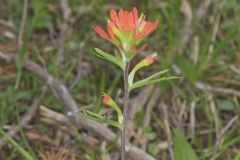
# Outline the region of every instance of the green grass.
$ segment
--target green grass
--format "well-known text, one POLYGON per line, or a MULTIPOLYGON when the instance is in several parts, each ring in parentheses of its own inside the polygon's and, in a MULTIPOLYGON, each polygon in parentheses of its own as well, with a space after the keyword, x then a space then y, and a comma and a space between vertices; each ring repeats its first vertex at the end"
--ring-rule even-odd
MULTIPOLYGON (((111 52, 112 46, 108 45, 93 32, 92 26, 96 24, 104 25, 107 12, 106 6, 110 4, 129 9, 136 6, 147 14, 152 20, 157 18, 161 21, 157 29, 146 42, 150 45, 148 51, 157 51, 160 62, 151 68, 157 71, 169 68, 171 76, 180 76, 181 80, 177 81, 165 82, 156 86, 161 92, 159 99, 167 104, 169 113, 170 124, 172 128, 180 127, 187 142, 196 153, 200 160, 208 160, 214 155, 214 146, 216 139, 214 113, 210 110, 211 103, 215 105, 221 130, 236 113, 240 110, 239 97, 222 93, 215 93, 205 92, 195 87, 196 82, 201 81, 216 87, 229 88, 240 90, 239 82, 240 76, 230 69, 232 64, 238 69, 240 65, 239 55, 240 49, 240 3, 236 0, 223 0, 218 3, 211 4, 204 17, 200 21, 195 14, 200 1, 194 0, 187 0, 193 12, 193 17, 191 25, 192 32, 192 39, 183 48, 181 54, 182 40, 182 35, 184 28, 184 15, 180 12, 181 0, 159 1, 155 0, 129 1, 112 1, 102 0, 98 1, 74 0, 69 1, 72 12, 71 18, 75 19, 74 23, 69 23, 63 44, 60 46, 64 48, 62 64, 58 64, 57 59, 59 47, 54 44, 58 40, 63 19, 60 5, 53 1, 46 0, 42 1, 35 0, 30 3, 29 13, 24 32, 24 41, 19 53, 17 63, 16 76, 0 85, 0 126, 6 125, 17 124, 33 99, 40 91, 42 83, 38 78, 22 68, 23 58, 28 57, 45 67, 47 71, 56 77, 69 88, 72 96, 81 105, 93 105, 94 112, 102 112, 105 108, 100 101, 103 90, 115 97, 121 98, 122 79, 120 70, 108 63, 93 56, 91 50, 96 47, 111 52), (195 134, 193 139, 188 139, 188 133, 190 117, 190 104, 196 100, 195 114, 196 113, 195 134), (77 17, 79 11, 77 7, 93 5, 93 9, 77 17), (196 63, 191 57, 196 46, 194 38, 199 40, 198 46, 199 50, 196 63), (219 19, 217 33, 214 41, 211 40, 218 15, 219 19), (181 71, 180 75, 176 75, 173 65, 177 66, 181 71), (184 116, 179 120, 179 114, 185 105, 184 116), (212 44, 213 51, 209 54, 209 48, 212 44), (46 47, 54 47, 50 50, 46 51, 46 47), (82 42, 83 46, 79 47, 82 42)), ((145 107, 135 115, 137 129, 143 132, 143 136, 148 138, 147 151, 159 160, 169 160, 168 149, 158 150, 157 145, 166 140, 165 129, 162 114, 158 109, 160 105, 157 103, 152 112, 150 127, 146 129, 140 126, 145 122, 141 121, 145 116, 145 107)), ((12 153, 7 155, 0 151, 0 157, 4 156, 5 159, 16 159, 22 156, 31 157, 38 152, 39 148, 47 146, 41 143, 38 149, 38 142, 33 142, 26 137, 27 130, 23 129, 18 135, 20 139, 9 139, 9 143, 16 147, 8 148, 12 153)), ((223 141, 216 152, 221 153, 217 160, 225 160, 229 157, 234 160, 239 160, 240 154, 233 150, 240 150, 239 124, 235 123, 226 133, 223 141)), ((81 151, 81 156, 75 151, 75 159, 98 159, 102 151, 100 144, 91 149, 82 139, 81 134, 86 132, 79 129, 73 138, 73 142, 70 146, 81 151)), ((14 28, 8 28, 14 35, 18 35, 21 21, 23 2, 10 1, 2 2, 6 11, 0 19, 9 20, 14 24, 14 28)), ((56 99, 52 93, 48 92, 41 104, 58 112, 64 112, 63 106, 56 99)), ((36 129, 40 122, 38 114, 32 121, 31 126, 36 129)), ((4 47, 7 43, 12 43, 11 39, 1 36, 0 43, 4 47)), ((47 125, 50 129, 45 132, 49 135, 56 130, 47 125)), ((145 77, 144 74, 150 75, 147 71, 139 73, 138 77, 145 77)), ((136 90, 131 97, 138 96, 140 90, 136 90)), ((5 63, 1 61, 0 69, 4 69, 5 63)), ((134 63, 140 61, 142 57, 138 56, 134 63)), ((4 78, 5 74, 0 73, 0 79, 4 78)), ((4 31, 4 27, 0 24, 0 30, 4 31)), ((140 148, 142 144, 136 143, 140 148)), ((0 132, 6 136, 5 132, 0 132)))

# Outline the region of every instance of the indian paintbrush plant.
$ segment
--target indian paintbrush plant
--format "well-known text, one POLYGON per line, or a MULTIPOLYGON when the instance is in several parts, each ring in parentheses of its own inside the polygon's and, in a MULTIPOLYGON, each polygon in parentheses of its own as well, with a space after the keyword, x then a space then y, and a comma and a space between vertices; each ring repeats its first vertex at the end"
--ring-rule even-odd
POLYGON ((141 87, 145 85, 159 82, 165 80, 176 78, 177 77, 171 77, 161 76, 169 70, 160 71, 144 79, 140 80, 136 82, 134 80, 135 73, 141 69, 150 65, 154 62, 154 58, 158 54, 155 52, 152 54, 147 56, 137 64, 133 68, 130 72, 130 65, 131 60, 140 52, 144 50, 148 44, 142 43, 144 39, 152 33, 156 28, 159 22, 158 20, 151 22, 146 20, 146 16, 142 13, 139 17, 138 11, 135 6, 132 11, 128 11, 123 9, 117 11, 113 9, 110 10, 110 17, 107 19, 106 32, 100 27, 98 25, 94 26, 94 30, 98 33, 98 35, 115 46, 117 48, 117 52, 114 54, 107 53, 99 48, 94 48, 96 56, 109 61, 118 66, 122 69, 123 74, 124 90, 124 100, 122 110, 116 102, 108 95, 104 92, 103 99, 103 103, 113 108, 117 113, 118 118, 117 121, 105 118, 105 117, 87 110, 83 111, 84 115, 88 118, 119 128, 121 132, 121 159, 124 160, 126 159, 125 148, 125 138, 126 116, 128 112, 128 108, 129 94, 133 89, 141 87))

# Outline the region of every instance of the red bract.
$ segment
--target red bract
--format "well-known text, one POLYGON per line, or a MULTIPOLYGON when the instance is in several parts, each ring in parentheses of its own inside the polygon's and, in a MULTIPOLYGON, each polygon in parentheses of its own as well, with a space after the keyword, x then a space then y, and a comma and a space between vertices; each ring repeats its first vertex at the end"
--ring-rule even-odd
POLYGON ((97 33, 103 38, 107 40, 112 41, 117 37, 121 40, 121 34, 128 33, 132 35, 132 39, 137 40, 143 38, 151 33, 155 30, 157 26, 159 21, 157 20, 153 22, 146 21, 145 16, 143 13, 139 18, 138 15, 138 11, 136 7, 135 6, 131 12, 125 11, 127 10, 121 9, 117 12, 113 9, 110 10, 110 19, 108 20, 107 29, 108 33, 105 32, 102 28, 97 25, 94 28, 97 33))
POLYGON ((108 36, 102 28, 96 25, 94 28, 95 31, 103 38, 107 40, 110 40, 109 36, 108 36))
POLYGON ((150 55, 146 57, 145 60, 147 63, 147 65, 151 65, 154 61, 154 59, 152 55, 150 55))
POLYGON ((142 45, 140 49, 141 51, 146 50, 144 49, 148 46, 147 45, 146 43, 142 45))
POLYGON ((106 95, 105 94, 102 100, 103 104, 108 104, 108 103, 111 98, 110 96, 106 95))

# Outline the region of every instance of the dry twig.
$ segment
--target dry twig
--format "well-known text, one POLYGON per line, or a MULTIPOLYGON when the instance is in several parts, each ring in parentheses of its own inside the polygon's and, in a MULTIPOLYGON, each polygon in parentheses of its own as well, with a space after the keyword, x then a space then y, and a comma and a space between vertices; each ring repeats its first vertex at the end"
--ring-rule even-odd
POLYGON ((187 0, 182 0, 182 4, 181 5, 180 10, 183 14, 184 15, 183 24, 184 25, 183 28, 181 35, 182 34, 181 38, 182 37, 180 49, 180 54, 181 54, 184 48, 188 42, 189 42, 193 32, 192 25, 192 16, 193 18, 192 13, 193 15, 192 10, 192 9, 190 5, 187 0))
POLYGON ((140 94, 139 94, 135 97, 130 100, 130 105, 128 106, 132 106, 129 109, 128 116, 127 132, 127 136, 128 138, 133 137, 135 136, 134 119, 135 114, 142 109, 147 102, 149 98, 149 94, 150 96, 153 89, 153 85, 149 85, 142 88, 140 94))
POLYGON ((23 10, 22 19, 20 27, 20 29, 18 37, 18 47, 20 48, 22 45, 23 35, 24 33, 24 29, 27 17, 28 5, 28 0, 24 0, 24 6, 23 10))
MULTIPOLYGON (((154 92, 147 105, 144 119, 144 128, 150 125, 152 116, 152 112, 154 108, 154 106, 155 108, 158 100, 159 100, 160 94, 160 90, 158 87, 154 92)), ((146 150, 147 148, 148 140, 147 138, 143 138, 144 146, 142 147, 146 150)))
POLYGON ((232 127, 234 123, 238 121, 239 117, 238 115, 235 115, 226 125, 220 132, 217 138, 214 148, 214 153, 215 153, 211 158, 210 160, 216 160, 221 154, 222 153, 218 153, 218 150, 222 142, 223 142, 225 133, 232 127))
POLYGON ((190 125, 189 131, 189 135, 192 140, 193 140, 193 139, 195 135, 195 128, 196 124, 195 121, 196 123, 195 111, 196 105, 196 101, 193 100, 191 103, 190 108, 190 123, 189 127, 190 125))
POLYGON ((68 4, 68 0, 60 0, 60 2, 63 14, 64 20, 67 21, 69 17, 70 13, 71 15, 71 10, 68 4))
POLYGON ((213 86, 206 84, 202 82, 197 82, 196 84, 196 88, 197 88, 204 91, 213 92, 232 95, 239 97, 240 97, 240 92, 236 90, 228 88, 213 87, 213 86))
POLYGON ((162 101, 161 105, 160 105, 163 111, 163 115, 164 119, 163 122, 164 120, 165 130, 166 134, 169 145, 168 147, 170 156, 171 158, 171 160, 175 160, 174 155, 173 149, 172 146, 173 142, 172 141, 172 136, 170 128, 169 119, 168 109, 166 108, 168 108, 166 104, 163 102, 162 101))
MULTIPOLYGON (((45 82, 51 89, 55 97, 62 103, 66 110, 75 113, 77 113, 79 109, 77 104, 71 96, 70 94, 64 85, 60 83, 58 79, 57 79, 51 75, 41 67, 39 65, 28 59, 25 59, 24 62, 23 67, 37 76, 45 82)), ((72 120, 74 121, 76 125, 80 126, 92 132, 96 135, 105 140, 109 143, 111 143, 114 141, 116 136, 114 132, 113 132, 108 128, 104 125, 94 121, 88 120, 78 116, 74 116, 72 120)), ((155 160, 155 159, 144 151, 130 144, 127 144, 126 149, 126 151, 128 155, 131 159, 146 160, 155 160)), ((15 62, 17 58, 13 55, 5 54, 1 52, 0 53, 0 59, 2 59, 8 62, 15 62)), ((119 140, 117 146, 119 150, 120 148, 120 144, 119 140)))
MULTIPOLYGON (((26 113, 23 116, 19 124, 13 127, 8 133, 8 135, 12 137, 16 135, 19 131, 22 128, 27 125, 34 116, 35 115, 38 108, 41 102, 44 97, 47 90, 47 88, 48 87, 44 86, 42 88, 41 94, 37 97, 35 98, 33 102, 30 106, 26 113)), ((4 142, 1 138, 0 143, 0 147, 1 149, 4 144, 5 146, 5 140, 4 142)))

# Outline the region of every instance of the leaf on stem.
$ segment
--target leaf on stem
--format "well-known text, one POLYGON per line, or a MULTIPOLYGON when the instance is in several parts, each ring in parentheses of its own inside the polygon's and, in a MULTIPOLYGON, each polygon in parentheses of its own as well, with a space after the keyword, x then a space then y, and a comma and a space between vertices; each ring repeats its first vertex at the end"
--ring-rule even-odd
POLYGON ((173 143, 175 159, 178 160, 198 160, 198 159, 195 152, 194 151, 190 145, 186 140, 184 137, 180 132, 175 129, 173 131, 173 143))
POLYGON ((107 119, 104 117, 100 115, 95 113, 88 110, 84 110, 82 111, 84 116, 89 119, 91 119, 102 123, 106 123, 107 124, 118 128, 121 129, 121 124, 118 122, 113 120, 107 119))
POLYGON ((118 116, 118 120, 119 124, 122 124, 123 118, 123 114, 120 108, 114 100, 109 96, 104 93, 103 92, 104 96, 104 100, 103 98, 104 104, 111 106, 109 107, 111 107, 117 112, 118 116))
POLYGON ((129 85, 130 87, 133 83, 133 80, 136 72, 140 69, 147 66, 151 65, 153 63, 154 59, 153 59, 157 54, 155 51, 154 53, 148 56, 147 56, 134 67, 128 77, 129 85))
POLYGON ((97 56, 101 58, 109 61, 117 65, 123 69, 124 69, 124 65, 122 59, 118 56, 114 56, 105 52, 98 48, 94 48, 95 54, 97 56))
POLYGON ((129 87, 132 89, 137 88, 148 84, 157 83, 161 81, 175 79, 180 77, 158 77, 161 75, 169 71, 168 70, 168 69, 161 71, 154 74, 142 80, 138 81, 134 83, 129 87))
POLYGON ((151 80, 149 80, 144 82, 140 81, 133 84, 131 88, 132 89, 138 88, 148 84, 158 83, 158 82, 166 80, 170 80, 180 78, 178 77, 162 77, 157 79, 151 80))
POLYGON ((35 158, 27 151, 21 146, 13 139, 5 132, 4 132, 2 128, 0 128, 0 136, 8 142, 21 154, 22 154, 23 158, 24 156, 26 160, 34 160, 35 158))

